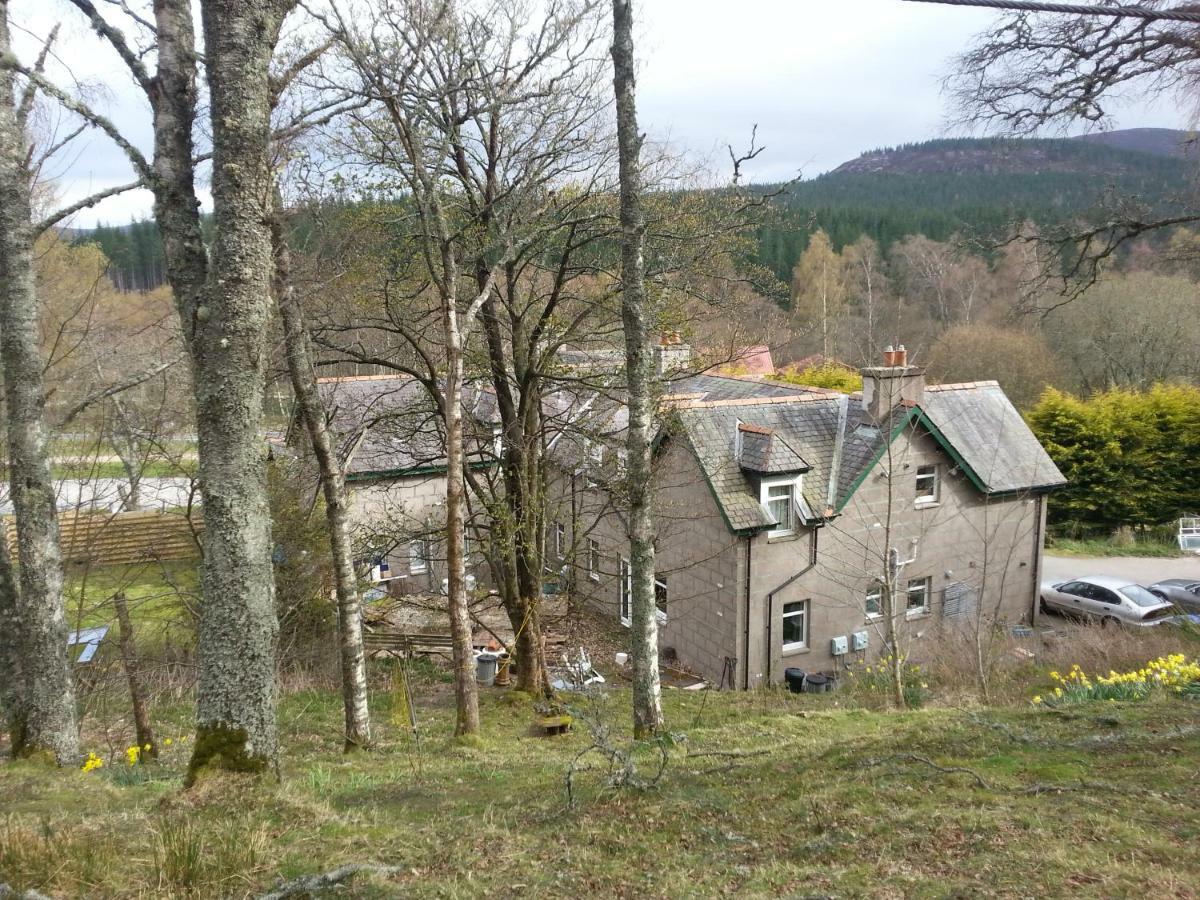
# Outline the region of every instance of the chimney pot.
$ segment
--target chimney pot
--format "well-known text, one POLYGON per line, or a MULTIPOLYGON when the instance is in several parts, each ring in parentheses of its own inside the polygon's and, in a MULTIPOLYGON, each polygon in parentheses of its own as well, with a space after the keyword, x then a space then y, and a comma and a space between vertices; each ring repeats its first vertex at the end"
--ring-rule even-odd
POLYGON ((902 343, 894 350, 892 366, 901 367, 907 366, 907 351, 902 343))
POLYGON ((895 365, 895 351, 892 345, 889 344, 885 349, 883 356, 883 362, 884 366, 890 367, 895 365))

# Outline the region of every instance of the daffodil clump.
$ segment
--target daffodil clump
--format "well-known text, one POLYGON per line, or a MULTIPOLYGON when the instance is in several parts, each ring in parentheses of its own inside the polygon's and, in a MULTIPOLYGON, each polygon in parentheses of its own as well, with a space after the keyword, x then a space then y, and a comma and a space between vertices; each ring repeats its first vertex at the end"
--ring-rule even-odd
POLYGON ((1119 673, 1112 669, 1107 675, 1088 676, 1077 663, 1065 675, 1053 670, 1048 674, 1055 685, 1052 692, 1034 697, 1032 702, 1036 705, 1053 706, 1097 700, 1120 701, 1136 701, 1144 699, 1154 690, 1169 690, 1179 693, 1200 694, 1200 664, 1195 660, 1188 660, 1184 654, 1171 654, 1150 661, 1140 669, 1119 673))
POLYGON ((88 755, 81 768, 84 773, 91 772, 104 766, 104 760, 93 752, 89 752, 88 755))
MULTIPOLYGON (((151 744, 147 743, 143 745, 129 745, 124 752, 125 762, 129 768, 148 761, 147 757, 154 748, 151 744)), ((89 751, 88 755, 80 768, 85 774, 105 767, 105 760, 93 751, 89 751)), ((159 746, 159 752, 184 744, 189 739, 186 735, 178 738, 166 738, 159 746)))
MULTIPOLYGON (((889 655, 880 658, 875 664, 852 666, 847 671, 848 687, 884 698, 891 697, 892 669, 893 657, 889 655)), ((927 697, 929 686, 920 665, 901 662, 901 677, 906 704, 910 707, 919 707, 927 697)))

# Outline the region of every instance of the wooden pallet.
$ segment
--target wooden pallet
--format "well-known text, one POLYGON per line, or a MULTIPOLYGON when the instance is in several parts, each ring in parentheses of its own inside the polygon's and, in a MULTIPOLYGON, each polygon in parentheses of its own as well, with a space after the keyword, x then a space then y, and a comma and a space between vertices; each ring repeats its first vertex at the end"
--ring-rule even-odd
POLYGON ((365 654, 370 658, 382 653, 398 657, 410 657, 416 654, 452 653, 453 649, 453 640, 452 635, 381 631, 382 632, 364 632, 363 639, 365 654))

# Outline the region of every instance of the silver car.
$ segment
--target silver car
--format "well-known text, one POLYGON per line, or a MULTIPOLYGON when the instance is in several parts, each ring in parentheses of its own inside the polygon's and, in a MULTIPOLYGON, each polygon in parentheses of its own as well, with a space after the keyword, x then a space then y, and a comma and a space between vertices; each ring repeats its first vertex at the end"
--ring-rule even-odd
POLYGON ((1041 585, 1041 606, 1043 611, 1054 611, 1077 617, 1098 620, 1102 625, 1121 624, 1136 626, 1156 626, 1176 613, 1173 605, 1152 593, 1146 588, 1123 579, 1106 576, 1087 576, 1076 580, 1041 585))
POLYGON ((1149 591, 1164 600, 1172 603, 1186 613, 1200 613, 1200 580, 1175 578, 1163 580, 1149 586, 1149 591))

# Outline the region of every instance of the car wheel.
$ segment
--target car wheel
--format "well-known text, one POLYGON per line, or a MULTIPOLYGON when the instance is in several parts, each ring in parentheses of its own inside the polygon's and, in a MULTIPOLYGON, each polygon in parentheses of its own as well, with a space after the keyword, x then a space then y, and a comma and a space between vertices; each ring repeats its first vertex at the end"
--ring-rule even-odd
POLYGON ((1110 616, 1106 616, 1102 618, 1100 623, 1102 628, 1106 628, 1112 626, 1119 626, 1120 622, 1117 618, 1110 616))
POLYGON ((1039 597, 1039 611, 1043 614, 1049 614, 1051 610, 1044 597, 1039 597))

